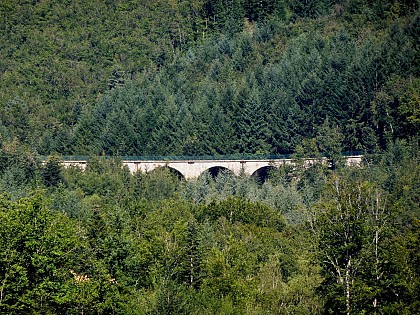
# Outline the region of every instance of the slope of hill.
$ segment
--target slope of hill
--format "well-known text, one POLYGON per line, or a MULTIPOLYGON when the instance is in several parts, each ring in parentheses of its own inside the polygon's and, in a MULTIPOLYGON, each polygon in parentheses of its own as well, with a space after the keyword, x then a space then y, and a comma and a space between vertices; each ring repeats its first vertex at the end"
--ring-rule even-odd
MULTIPOLYGON (((71 1, 67 3, 53 0, 38 2, 1 3, 1 66, 0 131, 2 142, 16 142, 29 145, 43 155, 55 152, 65 154, 189 154, 276 153, 293 152, 299 144, 307 147, 307 140, 330 133, 335 135, 335 144, 347 150, 384 148, 389 140, 417 136, 418 124, 418 2, 366 2, 348 1, 329 4, 322 1, 310 1, 310 5, 303 5, 304 1, 233 1, 229 4, 216 1, 159 1, 151 3, 146 1, 99 2, 71 1)), ((334 144, 317 143, 318 149, 323 150, 334 144)))
POLYGON ((0 237, 0 314, 273 314, 415 314, 420 309, 419 228, 420 209, 419 124, 419 2, 410 0, 121 0, 117 1, 51 0, 1 0, 0 5, 0 237), (278 153, 291 152, 296 164, 271 169, 265 182, 248 176, 222 172, 184 181, 165 168, 131 174, 118 158, 107 155, 241 154, 278 153), (85 170, 61 167, 60 154, 91 154, 85 170), (362 149, 367 151, 359 167, 345 167, 340 161, 342 149, 362 149), (323 152, 336 162, 332 168, 317 159, 323 152), (311 166, 304 162, 307 157, 315 157, 311 166), (40 154, 52 154, 43 160, 40 154))

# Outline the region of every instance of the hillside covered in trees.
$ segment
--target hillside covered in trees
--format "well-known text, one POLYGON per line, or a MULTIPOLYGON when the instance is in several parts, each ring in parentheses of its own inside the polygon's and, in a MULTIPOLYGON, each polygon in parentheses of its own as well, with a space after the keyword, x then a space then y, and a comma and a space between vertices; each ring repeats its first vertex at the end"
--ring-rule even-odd
POLYGON ((420 308, 420 259, 419 255, 420 203, 419 131, 420 127, 419 26, 419 0, 126 0, 114 1, 0 0, 0 225, 0 314, 416 314, 420 308), (152 172, 131 174, 122 164, 121 156, 203 156, 244 155, 263 156, 270 154, 290 154, 295 164, 273 168, 266 180, 222 172, 184 181, 163 167, 152 172), (87 170, 61 167, 62 155, 88 155, 87 170), (341 151, 364 151, 363 163, 357 167, 344 167, 341 151), (322 155, 329 157, 331 164, 322 163, 322 155), (307 157, 313 158, 313 164, 304 163, 307 157))
POLYGON ((54 153, 73 155, 188 155, 293 153, 299 145, 328 133, 335 134, 335 142, 344 150, 364 150, 370 152, 386 148, 388 141, 417 137, 419 128, 419 43, 418 1, 282 1, 278 0, 252 1, 235 0, 227 1, 68 1, 34 1, 2 2, 0 25, 2 46, 0 50, 0 128, 1 142, 27 145, 43 155, 54 153))

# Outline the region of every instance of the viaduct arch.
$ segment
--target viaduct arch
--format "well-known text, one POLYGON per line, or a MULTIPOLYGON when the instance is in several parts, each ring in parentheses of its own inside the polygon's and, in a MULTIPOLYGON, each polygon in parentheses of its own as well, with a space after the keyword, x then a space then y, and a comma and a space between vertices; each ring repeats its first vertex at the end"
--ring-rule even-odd
POLYGON ((282 159, 278 160, 211 160, 177 161, 123 161, 123 164, 127 166, 133 174, 138 171, 149 172, 157 167, 169 167, 179 172, 187 180, 199 177, 202 174, 207 171, 215 178, 221 171, 225 170, 231 172, 235 175, 239 175, 242 173, 249 175, 260 176, 264 173, 267 168, 273 168, 285 164, 291 164, 293 160, 287 159, 282 159))
MULTIPOLYGON (((208 170, 214 178, 222 170, 226 170, 231 172, 236 175, 245 174, 251 176, 255 176, 261 179, 266 178, 269 171, 273 168, 288 164, 292 165, 295 163, 292 159, 282 158, 275 159, 229 160, 173 160, 169 161, 157 160, 145 160, 127 159, 122 161, 123 165, 128 167, 131 173, 135 173, 139 171, 146 173, 160 167, 168 167, 183 176, 187 180, 199 177, 202 174, 208 170)), ((77 160, 65 159, 62 163, 65 167, 74 166, 85 169, 88 160, 77 160)), ((362 158, 361 154, 357 156, 347 156, 346 161, 347 165, 360 165, 362 158)), ((314 162, 309 158, 306 162, 310 165, 314 162)))

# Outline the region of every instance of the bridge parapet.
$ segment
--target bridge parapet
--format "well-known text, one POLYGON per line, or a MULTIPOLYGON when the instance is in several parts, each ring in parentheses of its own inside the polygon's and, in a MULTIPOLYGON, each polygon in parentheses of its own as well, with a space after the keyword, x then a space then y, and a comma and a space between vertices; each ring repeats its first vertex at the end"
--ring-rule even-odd
MULTIPOLYGON (((124 161, 154 161, 158 162, 183 161, 229 161, 227 160, 237 161, 242 160, 246 161, 259 160, 257 161, 266 160, 285 160, 294 158, 292 154, 231 154, 227 155, 209 155, 187 156, 118 156, 101 156, 98 158, 105 159, 115 159, 117 158, 124 161)), ((68 161, 86 161, 90 159, 90 156, 83 156, 74 155, 70 156, 62 156, 63 160, 68 161)), ((362 156, 364 151, 345 151, 341 153, 343 157, 362 156)), ((44 156, 44 161, 46 158, 44 156)))

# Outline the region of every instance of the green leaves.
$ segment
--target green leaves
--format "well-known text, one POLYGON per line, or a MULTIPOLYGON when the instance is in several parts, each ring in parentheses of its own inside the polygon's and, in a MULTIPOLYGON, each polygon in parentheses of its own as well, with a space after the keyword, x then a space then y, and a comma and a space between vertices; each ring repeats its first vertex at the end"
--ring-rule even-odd
POLYGON ((227 200, 220 202, 213 202, 206 207, 201 215, 205 218, 211 218, 214 220, 219 217, 225 217, 230 223, 240 222, 244 224, 249 224, 253 223, 259 226, 274 228, 280 231, 284 228, 285 224, 283 218, 270 207, 259 204, 254 204, 246 201, 240 198, 228 198, 227 200))
POLYGON ((418 3, 414 1, 211 0, 43 1, 5 1, 0 6, 0 191, 10 193, 0 196, 0 313, 91 314, 281 314, 368 313, 411 314, 419 310, 419 235, 418 98, 418 3), (210 173, 188 182, 179 179, 168 168, 132 175, 119 159, 107 159, 105 155, 201 155, 293 153, 300 163, 280 169, 264 183, 223 172, 213 179, 210 173), (74 168, 62 169, 57 156, 52 155, 43 165, 37 153, 46 155, 54 153, 94 155, 84 171, 74 168), (369 155, 359 169, 341 167, 340 151, 361 149, 371 152, 388 149, 384 155, 369 155), (329 169, 320 162, 324 153, 333 167, 329 169), (306 157, 314 158, 313 166, 303 162, 306 157))
POLYGON ((0 50, 3 103, 0 107, 0 134, 3 141, 25 143, 45 155, 55 152, 66 154, 159 155, 168 154, 291 153, 302 140, 315 137, 317 127, 328 117, 331 124, 339 126, 345 150, 385 148, 390 140, 416 136, 416 54, 415 7, 401 1, 395 4, 360 1, 333 4, 325 1, 288 1, 197 0, 193 1, 133 1, 117 5, 95 1, 91 3, 22 3, 13 7, 4 2, 2 12, 8 26, 4 25, 4 44, 0 50), (376 18, 393 15, 384 27, 376 18), (313 22, 305 18, 315 18, 330 14, 313 22), (288 19, 293 15, 294 22, 288 26, 288 19), (361 26, 368 21, 370 26, 361 26))
POLYGON ((56 156, 50 156, 46 162, 42 171, 42 175, 44 182, 44 184, 48 187, 56 186, 63 181, 63 178, 61 173, 62 171, 62 167, 60 164, 60 158, 56 156))
MULTIPOLYGON (((411 291, 413 287, 405 282, 399 268, 407 268, 405 273, 416 273, 415 269, 411 269, 408 265, 413 266, 417 258, 412 256, 408 258, 411 252, 407 247, 403 253, 396 249, 404 247, 406 237, 411 238, 414 227, 417 223, 418 207, 409 219, 413 226, 401 222, 399 218, 401 214, 399 207, 393 200, 401 191, 397 192, 388 186, 387 191, 380 187, 381 183, 387 183, 375 170, 356 170, 352 172, 344 170, 333 175, 324 189, 324 196, 314 208, 311 226, 318 245, 318 259, 323 272, 324 280, 320 290, 326 299, 325 310, 336 313, 363 312, 377 313, 382 312, 403 312, 415 305, 414 299, 406 299, 403 292, 411 291), (402 255, 406 257, 405 262, 398 259, 402 255)), ((410 159, 400 158, 398 165, 408 165, 410 159)), ((417 178, 418 164, 413 170, 412 179, 417 178)), ((412 185, 407 183, 406 189, 410 191, 412 185)), ((405 177, 400 175, 394 175, 401 180, 405 177)), ((411 211, 404 211, 408 216, 411 211)), ((405 196, 406 201, 411 200, 405 196)))
POLYGON ((71 168, 59 170, 63 183, 25 198, 0 196, 0 288, 3 294, 0 300, 0 310, 6 313, 30 312, 107 314, 180 313, 220 314, 291 313, 316 314, 324 312, 368 312, 409 313, 417 309, 418 269, 418 211, 417 198, 418 178, 417 151, 399 142, 385 155, 369 160, 369 168, 344 168, 330 171, 316 165, 308 169, 283 168, 265 183, 258 183, 248 177, 222 173, 214 179, 208 173, 195 181, 183 182, 164 169, 148 173, 131 175, 117 159, 92 159, 83 171, 71 168))
POLYGON ((0 309, 7 312, 11 312, 35 310, 42 312, 47 312, 58 306, 57 302, 60 298, 61 292, 66 285, 68 277, 68 268, 78 260, 77 252, 80 247, 78 236, 80 236, 72 226, 70 220, 64 216, 53 212, 46 207, 45 202, 39 194, 31 197, 14 202, 8 200, 6 196, 2 196, 2 203, 0 211, 2 220, 0 231, 2 253, 0 257, 2 292, 2 300, 0 304, 0 309))

